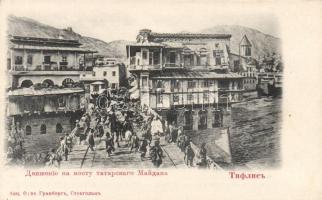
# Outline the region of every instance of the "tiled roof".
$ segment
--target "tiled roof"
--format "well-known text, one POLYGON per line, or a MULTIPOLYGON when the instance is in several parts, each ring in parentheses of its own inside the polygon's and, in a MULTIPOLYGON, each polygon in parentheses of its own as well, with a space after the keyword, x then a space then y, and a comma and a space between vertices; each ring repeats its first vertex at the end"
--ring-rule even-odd
POLYGON ((63 89, 57 88, 45 88, 37 90, 31 87, 32 88, 22 88, 13 90, 8 92, 8 96, 41 96, 50 95, 61 94, 65 94, 80 93, 85 91, 81 88, 61 88, 63 89))
POLYGON ((173 72, 162 72, 162 74, 154 75, 150 76, 150 79, 212 79, 231 78, 242 78, 244 77, 236 73, 230 73, 232 72, 224 73, 209 72, 203 71, 175 71, 177 72, 171 71, 173 72))
POLYGON ((209 34, 191 33, 159 33, 151 32, 149 36, 153 38, 165 38, 163 37, 170 38, 229 38, 232 36, 229 34, 209 34))

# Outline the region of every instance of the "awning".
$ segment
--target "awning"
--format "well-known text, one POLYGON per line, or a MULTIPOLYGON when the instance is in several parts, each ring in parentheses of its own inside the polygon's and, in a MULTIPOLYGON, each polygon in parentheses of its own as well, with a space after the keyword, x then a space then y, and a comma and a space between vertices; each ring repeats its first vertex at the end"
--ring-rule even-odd
POLYGON ((8 92, 8 95, 9 97, 14 96, 42 96, 51 95, 62 94, 66 94, 81 93, 85 91, 81 88, 61 88, 63 89, 57 88, 45 88, 37 90, 31 87, 32 88, 26 88, 16 89, 8 92))
POLYGON ((91 83, 91 85, 104 85, 105 83, 101 81, 98 81, 91 83))
POLYGON ((173 72, 164 72, 161 74, 150 76, 150 79, 193 79, 214 79, 233 78, 243 78, 243 76, 239 75, 240 74, 230 72, 226 73, 221 73, 202 71, 188 71, 178 72, 180 71, 175 72, 171 71, 173 72))

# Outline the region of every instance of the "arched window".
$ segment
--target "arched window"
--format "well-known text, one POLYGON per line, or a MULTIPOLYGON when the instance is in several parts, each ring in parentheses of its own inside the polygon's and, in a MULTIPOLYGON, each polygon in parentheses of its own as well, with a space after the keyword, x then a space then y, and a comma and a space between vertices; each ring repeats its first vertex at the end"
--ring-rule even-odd
POLYGON ((63 128, 61 124, 59 123, 57 123, 56 126, 56 133, 62 133, 63 132, 63 128))
POLYGON ((34 83, 30 80, 24 80, 23 82, 22 80, 21 87, 26 88, 28 88, 32 86, 33 84, 34 83))
POLYGON ((31 127, 32 126, 28 125, 25 127, 25 131, 26 135, 31 135, 32 131, 31 127))
POLYGON ((45 87, 49 87, 54 86, 54 82, 52 80, 48 79, 47 79, 43 81, 43 85, 45 85, 45 87))
POLYGON ((63 80, 62 85, 66 87, 67 86, 69 86, 73 84, 74 82, 72 79, 68 78, 67 78, 63 80))
POLYGON ((46 125, 44 124, 42 124, 40 128, 40 134, 46 134, 46 125))

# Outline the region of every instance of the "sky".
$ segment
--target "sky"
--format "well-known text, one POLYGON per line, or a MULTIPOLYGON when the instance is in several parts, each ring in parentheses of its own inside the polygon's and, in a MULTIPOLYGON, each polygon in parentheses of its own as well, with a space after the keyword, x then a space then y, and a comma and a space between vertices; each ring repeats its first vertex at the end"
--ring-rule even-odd
POLYGON ((255 4, 233 3, 228 5, 221 3, 216 4, 209 1, 173 1, 163 0, 162 3, 153 0, 147 1, 135 0, 137 1, 109 1, 97 0, 87 1, 83 0, 75 1, 71 0, 69 1, 57 0, 53 1, 39 0, 11 0, 4 3, 3 7, 6 14, 12 14, 19 17, 27 17, 48 25, 60 28, 72 27, 74 31, 82 35, 98 38, 105 41, 122 40, 134 40, 139 30, 145 28, 151 29, 155 32, 179 32, 183 31, 196 32, 218 25, 240 25, 256 29, 264 33, 279 37, 278 30, 278 23, 274 14, 273 10, 263 4, 255 4))

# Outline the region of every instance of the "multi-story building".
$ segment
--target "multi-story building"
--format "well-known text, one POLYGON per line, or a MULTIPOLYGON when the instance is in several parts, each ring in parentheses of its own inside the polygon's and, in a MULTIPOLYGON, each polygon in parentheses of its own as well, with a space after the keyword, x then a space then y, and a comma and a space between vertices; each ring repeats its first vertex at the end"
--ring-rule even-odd
POLYGON ((122 86, 124 86, 124 84, 127 80, 126 79, 126 74, 124 65, 120 63, 115 63, 117 64, 104 64, 97 65, 94 67, 92 72, 85 73, 80 75, 80 81, 84 83, 86 93, 90 95, 90 99, 93 99, 93 96, 95 96, 99 94, 103 91, 108 88, 113 90, 118 89, 122 86))
POLYGON ((84 62, 86 54, 90 54, 93 56, 94 51, 83 49, 77 40, 70 40, 46 38, 23 37, 13 36, 9 40, 8 68, 11 82, 9 86, 8 97, 8 105, 7 116, 13 119, 11 123, 17 128, 19 127, 24 130, 25 146, 27 152, 31 152, 45 150, 58 144, 58 138, 62 136, 64 132, 70 132, 73 127, 75 121, 81 114, 86 103, 84 100, 84 89, 79 82, 80 74, 91 68, 84 62))
POLYGON ((243 85, 244 83, 244 89, 247 91, 251 91, 256 90, 256 86, 258 82, 257 79, 257 74, 256 63, 257 61, 253 58, 252 57, 252 45, 246 35, 244 35, 239 44, 239 54, 237 54, 230 52, 229 56, 230 60, 230 67, 232 71, 237 72, 241 75, 244 76, 243 85))
POLYGON ((174 121, 186 129, 191 129, 195 130, 216 127, 222 125, 221 117, 216 111, 220 107, 227 107, 232 103, 238 102, 242 100, 242 94, 243 90, 242 77, 236 73, 230 72, 229 67, 229 48, 231 35, 225 34, 192 34, 180 33, 176 34, 164 33, 155 33, 147 29, 140 31, 137 37, 137 43, 127 45, 128 70, 136 77, 137 86, 139 93, 140 101, 142 106, 146 105, 159 112, 170 123, 174 121))
POLYGON ((80 73, 89 69, 93 66, 87 66, 84 61, 87 53, 93 56, 94 51, 84 49, 80 47, 82 45, 76 40, 70 40, 47 38, 24 37, 16 36, 11 36, 9 41, 8 62, 9 73, 12 75, 12 81, 11 88, 28 87, 37 83, 43 83, 51 86, 56 85, 60 86, 72 82, 78 82, 80 73))

